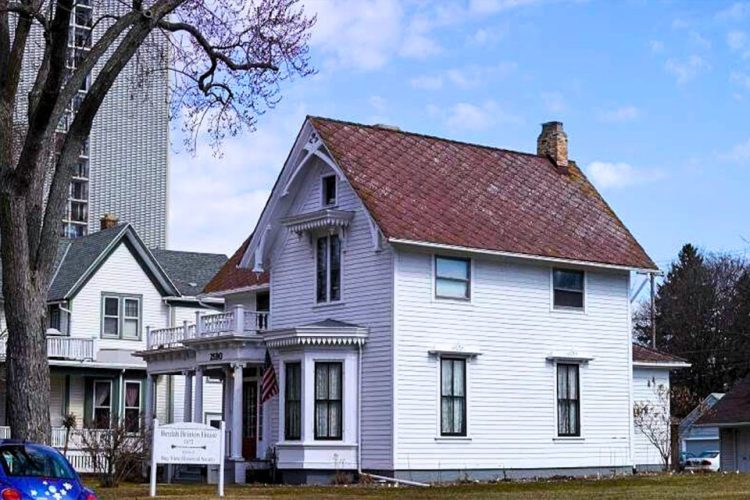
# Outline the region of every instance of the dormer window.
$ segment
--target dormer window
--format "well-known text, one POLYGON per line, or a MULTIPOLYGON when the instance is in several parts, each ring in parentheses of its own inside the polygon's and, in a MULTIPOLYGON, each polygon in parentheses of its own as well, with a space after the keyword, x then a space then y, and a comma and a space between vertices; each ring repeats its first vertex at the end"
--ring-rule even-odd
POLYGON ((325 207, 335 206, 337 203, 337 184, 335 175, 330 175, 322 177, 322 206, 325 207))

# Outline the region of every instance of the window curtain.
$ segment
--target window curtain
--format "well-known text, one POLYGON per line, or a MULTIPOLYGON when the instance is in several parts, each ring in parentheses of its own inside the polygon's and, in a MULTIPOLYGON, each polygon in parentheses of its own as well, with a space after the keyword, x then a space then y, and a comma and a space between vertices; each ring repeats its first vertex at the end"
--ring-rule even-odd
POLYGON ((126 385, 126 390, 125 403, 126 407, 136 408, 140 406, 139 384, 131 383, 126 385))
POLYGON ((95 406, 100 407, 110 407, 110 388, 109 384, 100 383, 96 384, 95 399, 95 406))
POLYGON ((578 389, 578 365, 558 365, 558 366, 557 380, 558 402, 558 434, 571 436, 579 434, 579 411, 578 402, 579 398, 578 389))

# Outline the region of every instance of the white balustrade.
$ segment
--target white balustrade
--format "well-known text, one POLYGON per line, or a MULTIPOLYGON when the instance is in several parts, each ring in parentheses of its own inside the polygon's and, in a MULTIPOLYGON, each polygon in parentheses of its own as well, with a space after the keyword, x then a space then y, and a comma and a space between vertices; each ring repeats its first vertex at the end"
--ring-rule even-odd
MULTIPOLYGON (((58 336, 49 336, 46 338, 47 346, 47 354, 49 358, 53 358, 79 361, 94 360, 94 345, 95 341, 93 338, 58 336)), ((5 359, 7 347, 7 337, 0 338, 0 359, 5 359)))
POLYGON ((235 316, 233 311, 230 312, 220 313, 201 316, 199 320, 199 327, 198 334, 201 336, 214 336, 219 333, 230 332, 235 329, 235 316))

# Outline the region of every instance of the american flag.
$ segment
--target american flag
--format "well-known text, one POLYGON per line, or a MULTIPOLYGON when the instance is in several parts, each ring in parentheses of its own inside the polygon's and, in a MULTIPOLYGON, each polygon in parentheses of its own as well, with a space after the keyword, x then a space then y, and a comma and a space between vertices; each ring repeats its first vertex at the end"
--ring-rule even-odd
POLYGON ((265 365, 261 383, 261 404, 265 403, 268 400, 277 395, 279 391, 274 367, 271 361, 270 353, 267 348, 265 356, 265 365))

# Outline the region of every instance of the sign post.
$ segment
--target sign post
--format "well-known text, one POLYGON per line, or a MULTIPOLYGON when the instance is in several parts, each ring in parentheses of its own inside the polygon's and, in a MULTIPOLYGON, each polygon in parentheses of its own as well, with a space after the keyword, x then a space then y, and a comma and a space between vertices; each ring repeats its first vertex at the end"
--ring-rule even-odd
POLYGON ((153 436, 151 464, 150 491, 150 497, 156 496, 156 476, 158 464, 172 464, 219 465, 219 476, 218 493, 219 497, 224 497, 224 466, 225 444, 225 425, 222 420, 219 429, 201 423, 177 423, 160 426, 157 419, 153 419, 153 436))

